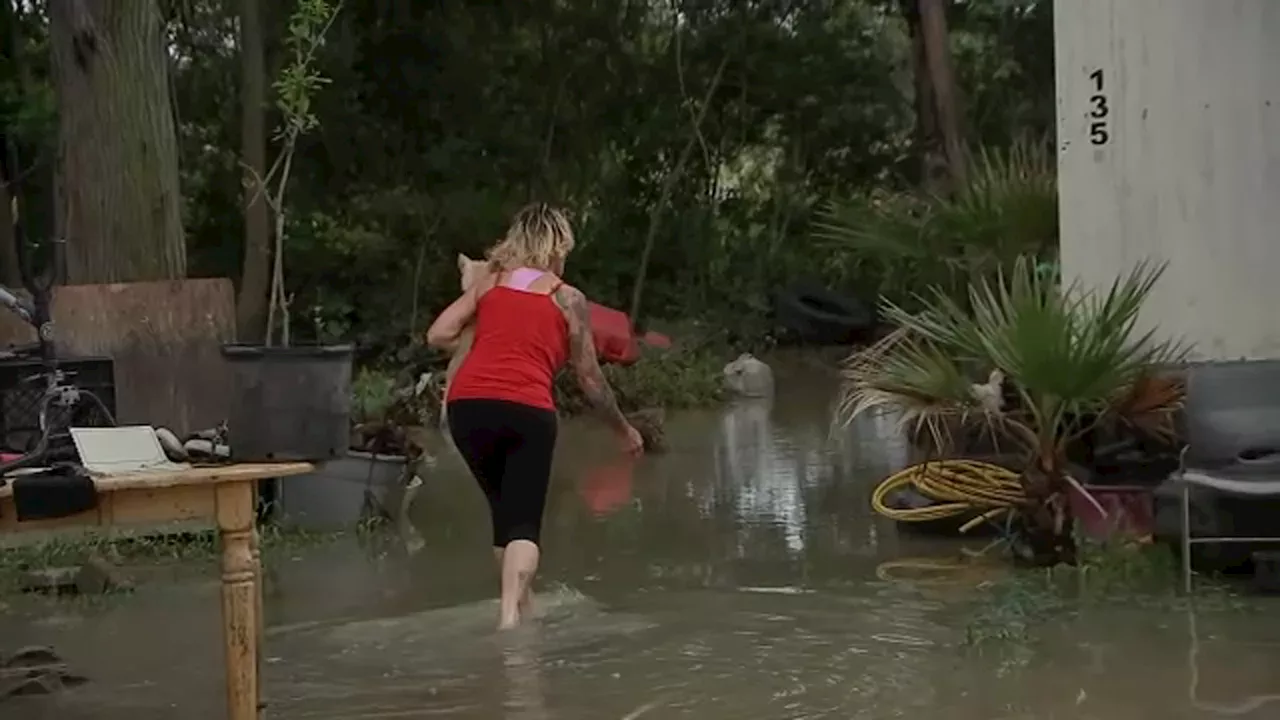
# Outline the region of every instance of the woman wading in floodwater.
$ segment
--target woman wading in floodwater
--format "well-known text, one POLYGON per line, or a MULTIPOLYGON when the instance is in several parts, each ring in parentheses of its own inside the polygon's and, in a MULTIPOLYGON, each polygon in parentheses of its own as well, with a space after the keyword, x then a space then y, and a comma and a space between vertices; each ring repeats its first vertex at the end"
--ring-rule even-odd
POLYGON ((429 345, 453 350, 465 328, 474 322, 474 342, 451 383, 445 400, 448 423, 453 440, 488 500, 492 523, 494 553, 501 572, 500 629, 515 627, 530 610, 531 585, 539 563, 539 538, 557 432, 557 419, 552 390, 553 377, 566 362, 571 364, 585 396, 619 435, 627 452, 641 453, 642 437, 624 418, 597 360, 585 295, 559 279, 575 240, 569 221, 561 211, 539 202, 519 210, 502 240, 487 253, 491 272, 476 282, 436 318, 426 334, 429 345))

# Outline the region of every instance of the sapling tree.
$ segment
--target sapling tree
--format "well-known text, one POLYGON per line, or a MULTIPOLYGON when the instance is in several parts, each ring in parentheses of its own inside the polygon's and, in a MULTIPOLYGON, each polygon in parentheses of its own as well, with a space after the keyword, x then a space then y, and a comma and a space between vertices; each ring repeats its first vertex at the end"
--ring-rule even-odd
POLYGON ((256 190, 266 201, 274 221, 273 256, 265 340, 265 345, 272 346, 278 337, 280 346, 288 347, 290 343, 290 298, 286 293, 284 277, 284 254, 287 236, 287 219, 286 200, 293 159, 299 139, 320 124, 313 110, 314 95, 330 81, 316 69, 316 55, 323 45, 326 34, 336 20, 341 4, 327 0, 300 0, 289 21, 286 39, 289 59, 273 83, 277 108, 282 116, 275 138, 279 151, 265 177, 255 177, 256 190))

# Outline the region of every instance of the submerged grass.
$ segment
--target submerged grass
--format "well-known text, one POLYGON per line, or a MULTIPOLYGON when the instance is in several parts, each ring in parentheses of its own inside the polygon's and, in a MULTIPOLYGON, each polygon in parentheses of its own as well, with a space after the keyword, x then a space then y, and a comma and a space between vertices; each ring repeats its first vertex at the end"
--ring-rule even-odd
MULTIPOLYGON (((31 543, 0 549, 0 597, 20 592, 23 575, 30 571, 50 568, 79 566, 95 556, 117 566, 202 566, 216 562, 219 556, 218 533, 213 529, 160 535, 85 533, 62 535, 31 543)), ((267 524, 259 528, 264 564, 276 556, 337 539, 351 533, 347 532, 319 533, 267 524)), ((353 528, 351 532, 359 532, 361 528, 353 528)))
POLYGON ((1198 579, 1196 593, 1191 598, 1179 594, 1180 572, 1176 558, 1167 546, 1131 541, 1082 545, 1080 562, 1076 567, 1060 566, 1049 569, 1020 571, 983 585, 974 611, 966 625, 965 646, 977 652, 994 651, 1007 654, 1016 661, 1026 661, 1044 628, 1080 618, 1097 609, 1123 607, 1166 613, 1191 609, 1204 612, 1243 611, 1251 606, 1231 585, 1208 578, 1198 579))

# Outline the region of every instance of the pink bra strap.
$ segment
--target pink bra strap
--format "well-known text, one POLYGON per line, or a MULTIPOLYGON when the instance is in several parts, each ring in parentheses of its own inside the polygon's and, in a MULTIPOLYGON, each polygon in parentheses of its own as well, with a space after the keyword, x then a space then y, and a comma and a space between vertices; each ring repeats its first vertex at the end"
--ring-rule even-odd
POLYGON ((545 274, 544 271, 526 267, 521 267, 511 271, 504 285, 511 288, 519 290, 527 290, 534 282, 545 274))

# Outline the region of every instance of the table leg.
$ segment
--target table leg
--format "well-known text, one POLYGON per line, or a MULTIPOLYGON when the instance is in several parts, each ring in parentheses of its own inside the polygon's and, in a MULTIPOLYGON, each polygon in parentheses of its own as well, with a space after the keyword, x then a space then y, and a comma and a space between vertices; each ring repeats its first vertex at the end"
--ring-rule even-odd
POLYGON ((253 539, 255 527, 253 481, 220 484, 216 489, 216 516, 221 538, 222 598, 223 630, 225 655, 228 720, 256 720, 258 713, 258 680, 256 659, 258 643, 256 601, 257 584, 254 564, 253 539))
MULTIPOLYGON (((265 582, 264 570, 261 559, 261 538, 255 522, 255 528, 251 537, 251 545, 255 577, 254 589, 256 648, 255 661, 255 673, 258 678, 262 677, 263 644, 265 616, 263 608, 263 597, 265 582)), ((264 707, 263 686, 260 680, 257 684, 257 703, 259 711, 264 707)))

